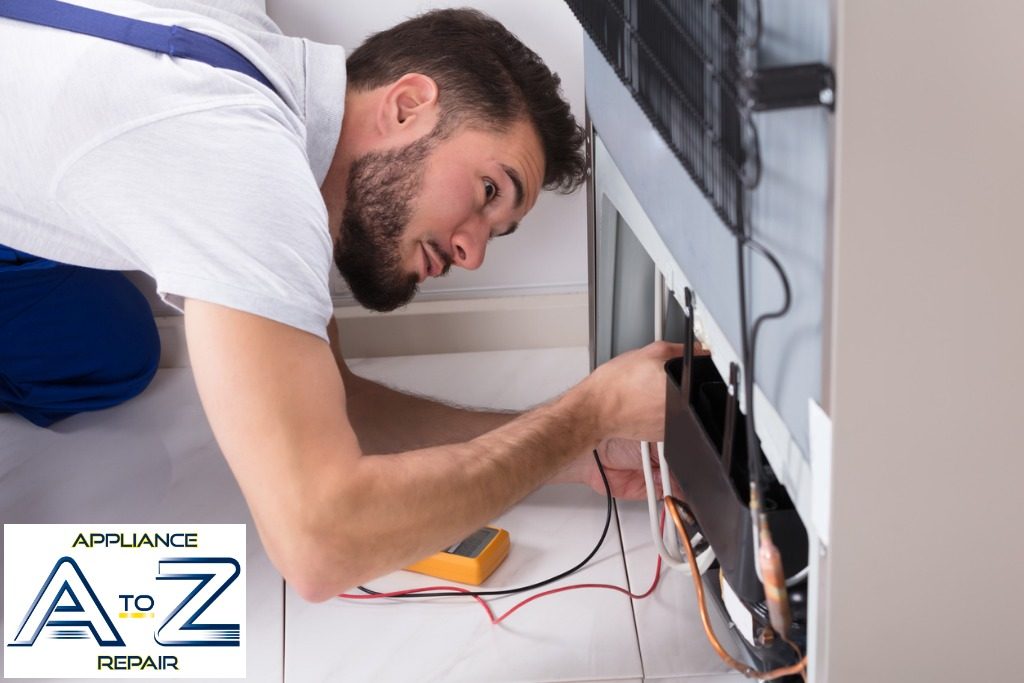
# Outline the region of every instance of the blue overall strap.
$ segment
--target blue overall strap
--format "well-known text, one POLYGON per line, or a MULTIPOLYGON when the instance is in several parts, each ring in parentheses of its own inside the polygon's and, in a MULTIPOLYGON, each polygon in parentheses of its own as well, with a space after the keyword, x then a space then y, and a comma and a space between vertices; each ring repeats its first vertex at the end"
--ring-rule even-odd
POLYGON ((39 25, 70 31, 199 62, 245 74, 277 92, 266 77, 246 58, 227 44, 213 38, 179 26, 170 26, 137 20, 54 0, 0 0, 0 16, 39 25))

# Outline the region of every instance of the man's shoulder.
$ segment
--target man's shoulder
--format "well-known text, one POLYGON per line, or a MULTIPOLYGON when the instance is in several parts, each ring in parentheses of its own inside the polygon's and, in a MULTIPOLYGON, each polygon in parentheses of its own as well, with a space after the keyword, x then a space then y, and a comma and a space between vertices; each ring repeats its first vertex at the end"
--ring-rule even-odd
POLYGON ((304 131, 279 110, 240 98, 236 101, 226 100, 161 112, 126 123, 95 137, 69 153, 53 178, 48 196, 60 202, 71 188, 85 181, 97 191, 105 187, 117 197, 132 187, 149 187, 147 203, 159 202, 161 197, 173 197, 176 186, 198 193, 194 200, 219 194, 218 189, 228 186, 249 188, 247 194, 258 193, 282 194, 296 191, 297 180, 319 199, 319 193, 306 157, 304 131))
POLYGON ((280 28, 271 20, 264 9, 264 3, 256 0, 135 0, 144 4, 154 7, 184 11, 209 17, 237 29, 251 31, 253 30, 282 35, 280 28))

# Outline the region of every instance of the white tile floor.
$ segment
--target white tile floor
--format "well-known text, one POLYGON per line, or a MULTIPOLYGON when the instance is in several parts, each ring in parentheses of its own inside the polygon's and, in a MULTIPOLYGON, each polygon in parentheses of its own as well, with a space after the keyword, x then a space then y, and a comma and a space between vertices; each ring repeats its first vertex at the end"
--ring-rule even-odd
MULTIPOLYGON (((248 536, 248 673, 252 681, 423 681, 616 681, 641 680, 646 669, 650 678, 718 681, 721 671, 697 637, 685 576, 671 577, 651 600, 632 605, 623 595, 605 590, 570 591, 531 603, 499 627, 492 627, 477 604, 461 600, 413 604, 371 604, 336 601, 310 606, 289 592, 266 557, 251 524, 248 536)), ((11 415, 0 415, 0 518, 4 522, 247 522, 251 521, 200 408, 189 369, 160 370, 151 387, 139 398, 111 410, 73 417, 45 431, 11 415)), ((588 359, 585 347, 354 360, 350 364, 357 373, 392 385, 469 406, 522 409, 541 402, 570 387, 587 373, 588 359)), ((513 551, 489 584, 517 585, 551 575, 583 558, 596 539, 604 520, 604 500, 584 487, 563 485, 542 488, 496 521, 512 534, 513 551)), ((627 585, 627 566, 635 587, 648 584, 655 559, 645 532, 646 514, 640 505, 625 505, 619 512, 628 551, 624 564, 617 523, 595 561, 571 580, 627 585)), ((381 587, 420 585, 422 577, 400 571, 375 583, 381 587)), ((496 609, 508 609, 514 598, 495 600, 496 609)))

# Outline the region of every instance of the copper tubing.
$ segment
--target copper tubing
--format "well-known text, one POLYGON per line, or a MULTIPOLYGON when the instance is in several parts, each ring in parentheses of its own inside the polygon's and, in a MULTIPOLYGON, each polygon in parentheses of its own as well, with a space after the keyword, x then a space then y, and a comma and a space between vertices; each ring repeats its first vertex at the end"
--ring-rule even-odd
POLYGON ((766 672, 759 671, 737 660, 728 654, 717 638, 710 623, 710 618, 707 608, 702 579, 697 566, 696 559, 689 537, 684 528, 680 514, 680 501, 670 495, 666 495, 664 500, 685 549, 697 596, 699 610, 705 633, 711 645, 718 655, 727 665, 751 679, 770 680, 798 673, 803 676, 807 663, 807 657, 803 656, 798 663, 789 666, 776 668, 766 672))
MULTIPOLYGON (((791 639, 786 636, 782 635, 781 637, 784 642, 795 652, 797 657, 801 657, 801 652, 798 646, 791 639)), ((807 683, 807 673, 806 669, 802 669, 799 673, 804 683, 807 683)))
POLYGON ((758 514, 760 545, 758 555, 766 600, 773 629, 784 637, 789 631, 791 620, 788 596, 781 556, 777 548, 772 541, 771 534, 765 513, 758 514))

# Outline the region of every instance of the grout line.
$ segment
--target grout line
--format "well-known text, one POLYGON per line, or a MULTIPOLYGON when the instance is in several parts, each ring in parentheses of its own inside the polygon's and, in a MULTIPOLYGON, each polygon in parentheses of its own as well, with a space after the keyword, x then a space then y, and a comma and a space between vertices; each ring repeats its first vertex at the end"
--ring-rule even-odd
MULTIPOLYGON (((624 573, 626 578, 627 587, 630 592, 635 594, 637 591, 634 589, 633 582, 629 569, 629 565, 626 556, 626 545, 623 538, 622 521, 617 501, 613 499, 614 512, 616 521, 616 529, 618 534, 624 573)), ((646 681, 647 677, 644 662, 642 648, 640 642, 638 620, 636 612, 636 600, 630 597, 630 612, 632 616, 638 658, 640 663, 642 680, 646 681)), ((654 597, 652 593, 648 598, 654 597)))
POLYGON ((287 600, 286 583, 282 576, 281 583, 282 625, 281 632, 281 682, 286 683, 286 667, 287 645, 287 626, 288 622, 287 615, 287 600))

